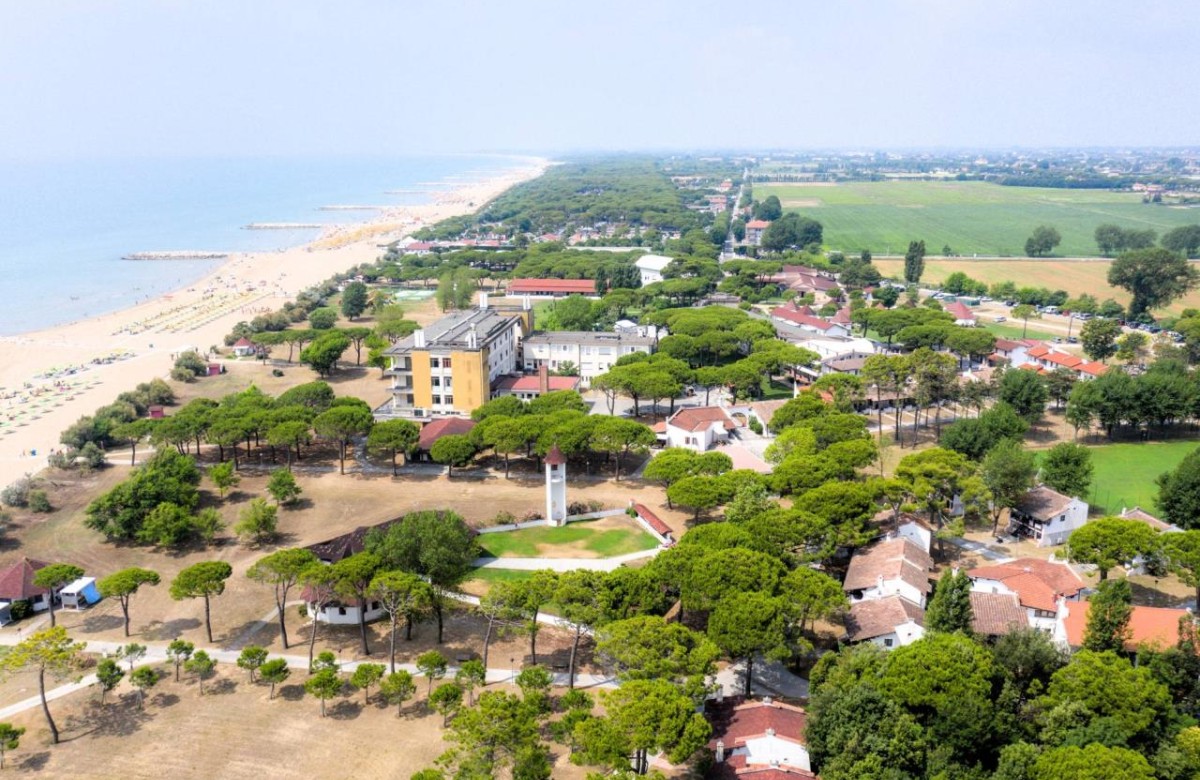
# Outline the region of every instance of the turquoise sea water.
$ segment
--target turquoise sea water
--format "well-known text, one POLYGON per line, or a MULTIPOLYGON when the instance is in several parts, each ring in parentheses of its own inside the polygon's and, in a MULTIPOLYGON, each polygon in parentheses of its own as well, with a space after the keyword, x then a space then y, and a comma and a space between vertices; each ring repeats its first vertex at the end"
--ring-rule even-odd
POLYGON ((187 284, 213 269, 220 261, 129 261, 121 258, 133 252, 178 250, 201 251, 267 250, 299 245, 315 238, 319 230, 243 230, 251 222, 326 223, 351 222, 370 218, 373 212, 319 210, 324 205, 401 205, 427 202, 432 182, 477 181, 518 165, 519 161, 495 155, 373 158, 277 158, 113 160, 42 163, 0 163, 0 336, 30 331, 118 309, 187 284), (390 190, 417 190, 402 194, 386 194, 390 190))

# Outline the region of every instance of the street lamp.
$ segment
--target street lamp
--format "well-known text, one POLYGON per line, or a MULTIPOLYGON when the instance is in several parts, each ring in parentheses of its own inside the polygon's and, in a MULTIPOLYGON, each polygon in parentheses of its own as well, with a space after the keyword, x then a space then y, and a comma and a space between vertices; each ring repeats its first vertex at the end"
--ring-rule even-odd
POLYGON ((510 665, 511 677, 515 685, 516 674, 515 669, 515 658, 510 657, 510 665))

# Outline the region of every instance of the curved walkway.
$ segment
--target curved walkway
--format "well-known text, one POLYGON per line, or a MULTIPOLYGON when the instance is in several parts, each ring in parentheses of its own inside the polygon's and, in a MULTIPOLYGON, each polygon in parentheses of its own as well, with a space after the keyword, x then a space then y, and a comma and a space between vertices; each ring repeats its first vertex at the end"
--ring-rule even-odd
POLYGON ((597 559, 585 558, 543 558, 493 557, 477 559, 471 563, 475 568, 484 568, 530 571, 549 569, 560 572, 582 569, 598 571, 613 571, 628 562, 655 557, 663 548, 659 546, 654 548, 614 557, 597 559))

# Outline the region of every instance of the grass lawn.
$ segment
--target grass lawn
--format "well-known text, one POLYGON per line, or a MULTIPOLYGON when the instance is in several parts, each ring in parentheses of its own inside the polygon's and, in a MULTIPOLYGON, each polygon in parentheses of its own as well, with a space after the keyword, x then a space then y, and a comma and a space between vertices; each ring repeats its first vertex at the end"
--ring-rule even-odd
POLYGON ((474 594, 478 590, 470 585, 477 583, 483 586, 481 590, 486 591, 491 585, 501 582, 520 582, 530 579, 535 572, 530 571, 493 568, 489 567, 476 570, 463 584, 466 591, 474 594))
POLYGON ((1033 339, 1050 340, 1057 335, 1042 331, 1036 329, 1036 323, 1031 324, 1027 331, 1023 327, 1020 320, 1011 321, 1004 323, 982 322, 982 327, 986 330, 999 338, 1016 339, 1029 338, 1033 339))
POLYGON ((754 184, 754 197, 760 200, 772 194, 779 197, 785 210, 797 212, 821 221, 829 248, 856 254, 866 248, 877 254, 902 254, 910 240, 924 239, 930 254, 940 254, 947 244, 956 254, 1022 257, 1025 241, 1037 225, 1054 225, 1064 238, 1056 253, 1065 256, 1094 256, 1098 253, 1093 234, 1097 225, 1108 222, 1131 228, 1153 228, 1160 235, 1172 228, 1197 222, 1197 210, 1143 204, 1139 193, 1004 186, 985 182, 888 181, 829 184, 754 184))
POLYGON ((659 544, 653 537, 641 530, 616 518, 620 526, 614 526, 612 517, 596 521, 582 521, 563 527, 541 527, 488 535, 480 539, 482 555, 492 557, 565 557, 588 558, 611 557, 651 549, 659 544))
POLYGON ((1182 441, 1112 444, 1090 447, 1094 471, 1089 502, 1096 510, 1117 515, 1125 508, 1139 506, 1152 514, 1156 511, 1154 501, 1158 490, 1154 480, 1161 474, 1171 470, 1188 454, 1200 446, 1200 441, 1182 441))

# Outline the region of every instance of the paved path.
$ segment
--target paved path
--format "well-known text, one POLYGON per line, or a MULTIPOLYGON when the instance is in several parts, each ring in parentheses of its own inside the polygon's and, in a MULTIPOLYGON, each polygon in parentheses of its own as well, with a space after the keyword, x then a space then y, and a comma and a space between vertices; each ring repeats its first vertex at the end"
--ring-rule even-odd
POLYGON ((631 561, 652 558, 664 548, 656 547, 651 549, 603 559, 565 558, 517 558, 513 557, 495 558, 479 558, 472 562, 473 567, 483 568, 534 571, 544 569, 549 569, 560 572, 582 569, 597 571, 612 571, 631 561))
POLYGON ((983 543, 962 538, 952 538, 945 539, 945 541, 965 551, 977 553, 988 560, 1001 563, 1013 560, 1011 557, 991 549, 987 545, 983 543))

